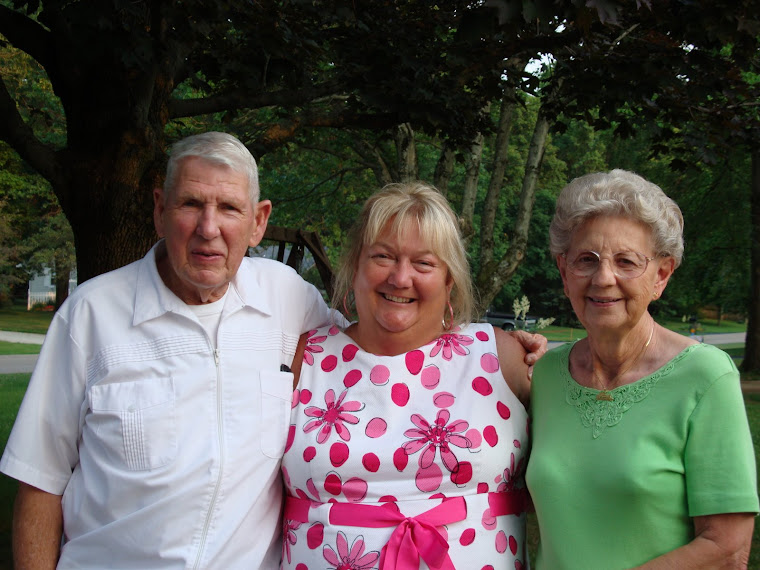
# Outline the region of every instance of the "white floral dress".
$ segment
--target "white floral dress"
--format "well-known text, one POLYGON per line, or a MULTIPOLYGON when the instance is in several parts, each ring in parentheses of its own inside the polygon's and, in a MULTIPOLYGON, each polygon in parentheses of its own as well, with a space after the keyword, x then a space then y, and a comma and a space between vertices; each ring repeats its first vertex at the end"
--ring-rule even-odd
POLYGON ((528 419, 526 410, 506 384, 499 367, 493 328, 487 324, 474 324, 461 331, 453 331, 414 351, 391 357, 373 355, 362 350, 335 326, 310 331, 298 388, 294 393, 290 430, 282 467, 287 493, 283 531, 282 567, 295 570, 444 569, 521 569, 527 566, 524 540, 526 495, 524 484, 524 466, 528 444, 528 419))

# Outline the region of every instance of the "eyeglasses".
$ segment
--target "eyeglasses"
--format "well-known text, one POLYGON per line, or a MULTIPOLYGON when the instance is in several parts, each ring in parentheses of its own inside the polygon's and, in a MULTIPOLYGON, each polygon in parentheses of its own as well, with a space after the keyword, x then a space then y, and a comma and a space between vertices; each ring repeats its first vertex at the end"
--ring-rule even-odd
MULTIPOLYGON (((611 256, 611 262, 610 266, 613 273, 618 277, 624 279, 632 279, 640 276, 646 271, 649 262, 656 258, 654 257, 648 257, 640 253, 632 251, 617 252, 611 256)), ((567 267, 572 274, 579 277, 589 277, 597 272, 601 264, 602 257, 598 252, 592 251, 582 251, 572 258, 568 258, 567 254, 561 254, 567 261, 567 267)))

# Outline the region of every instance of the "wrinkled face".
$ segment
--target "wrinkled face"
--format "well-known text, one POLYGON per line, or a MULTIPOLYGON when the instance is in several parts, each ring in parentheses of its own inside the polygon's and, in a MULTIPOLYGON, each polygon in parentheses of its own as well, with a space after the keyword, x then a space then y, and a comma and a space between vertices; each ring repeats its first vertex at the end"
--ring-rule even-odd
POLYGON ((217 165, 196 157, 188 157, 181 162, 174 187, 165 197, 162 188, 154 191, 154 220, 158 234, 165 239, 167 256, 159 262, 159 271, 166 285, 187 304, 200 304, 217 300, 223 296, 230 281, 236 273, 248 247, 257 245, 263 235, 272 204, 265 200, 254 206, 249 198, 247 177, 223 165, 217 165))
POLYGON ((353 285, 358 316, 363 339, 372 337, 382 342, 384 335, 394 335, 398 339, 408 339, 411 349, 430 341, 442 332, 442 319, 444 315, 452 286, 447 267, 430 248, 420 235, 416 224, 409 224, 399 236, 387 229, 379 235, 377 241, 362 248, 353 285))
POLYGON ((587 221, 574 232, 566 259, 574 259, 581 253, 587 251, 599 252, 602 260, 597 271, 588 277, 578 277, 569 270, 567 260, 560 255, 557 259, 565 290, 576 315, 587 330, 602 332, 606 329, 629 330, 635 326, 646 311, 655 294, 661 295, 674 268, 674 259, 667 257, 656 257, 648 263, 645 271, 638 277, 625 279, 614 274, 613 255, 622 252, 638 252, 647 257, 655 257, 654 245, 650 228, 643 224, 625 217, 611 216, 600 216, 587 221))

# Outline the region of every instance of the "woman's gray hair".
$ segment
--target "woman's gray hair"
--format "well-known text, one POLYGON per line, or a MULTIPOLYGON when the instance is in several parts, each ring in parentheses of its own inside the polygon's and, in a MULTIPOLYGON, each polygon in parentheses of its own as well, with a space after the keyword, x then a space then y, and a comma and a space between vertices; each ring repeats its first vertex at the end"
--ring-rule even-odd
POLYGON ((665 194, 659 186, 632 172, 616 169, 609 172, 593 173, 576 178, 563 188, 557 200, 555 214, 550 226, 550 251, 554 257, 568 252, 574 231, 587 220, 601 216, 623 216, 642 223, 650 228, 657 256, 674 258, 676 268, 680 265, 683 253, 683 216, 677 204, 665 194))
POLYGON ((256 161, 247 148, 235 137, 226 133, 212 131, 190 136, 178 141, 171 146, 164 185, 164 196, 168 195, 174 187, 180 164, 183 159, 191 157, 197 157, 216 165, 225 165, 235 172, 245 175, 248 181, 248 190, 251 201, 254 206, 259 200, 259 194, 258 171, 256 161))
MULTIPOLYGON (((363 246, 373 244, 387 228, 401 236, 408 223, 417 223, 420 235, 435 255, 446 265, 453 284, 450 301, 453 309, 453 325, 463 325, 471 322, 474 309, 473 291, 468 260, 461 236, 458 220, 445 197, 435 188, 422 182, 410 182, 387 185, 368 198, 350 232, 334 282, 333 306, 340 311, 345 300, 349 310, 354 311, 353 302, 348 306, 349 299, 363 246)), ((447 310, 445 316, 448 321, 449 316, 447 310)))

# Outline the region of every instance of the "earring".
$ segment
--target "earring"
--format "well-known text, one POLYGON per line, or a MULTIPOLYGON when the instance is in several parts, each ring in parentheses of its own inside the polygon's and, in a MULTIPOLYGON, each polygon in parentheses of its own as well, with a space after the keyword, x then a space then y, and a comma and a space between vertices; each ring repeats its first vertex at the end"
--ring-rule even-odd
POLYGON ((454 317, 453 308, 450 301, 447 301, 448 310, 450 318, 450 323, 447 325, 445 318, 445 313, 442 319, 442 326, 445 331, 449 331, 453 327, 454 321, 454 317))
POLYGON ((653 299, 656 300, 658 299, 659 295, 659 293, 658 292, 654 292, 653 295, 653 299))

